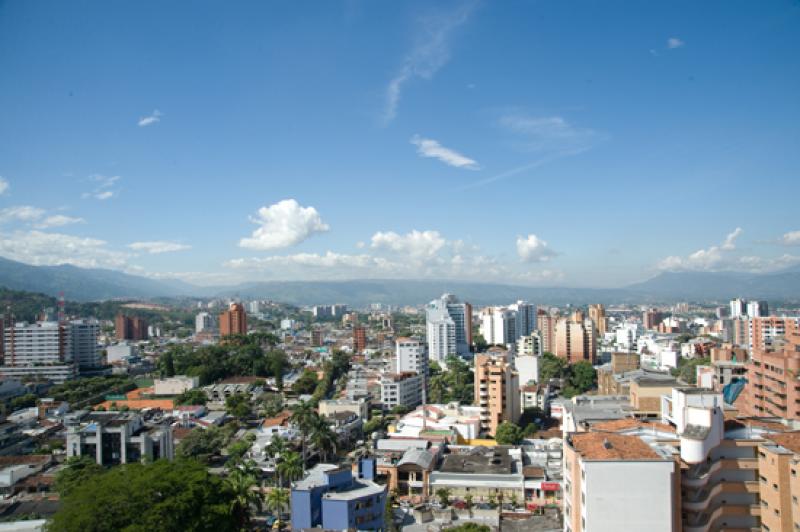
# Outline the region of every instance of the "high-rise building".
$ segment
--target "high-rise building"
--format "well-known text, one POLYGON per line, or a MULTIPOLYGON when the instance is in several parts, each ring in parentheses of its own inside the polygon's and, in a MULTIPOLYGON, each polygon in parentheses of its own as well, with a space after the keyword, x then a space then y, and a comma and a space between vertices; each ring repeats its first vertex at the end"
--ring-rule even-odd
POLYGON ((367 343, 366 328, 362 326, 355 326, 353 329, 353 352, 357 354, 361 353, 367 348, 367 343))
POLYGON ((498 307, 486 307, 480 311, 480 331, 488 345, 505 345, 515 342, 516 338, 517 325, 516 323, 517 313, 510 308, 498 307))
MULTIPOLYGON (((72 334, 72 328, 69 323, 49 322, 39 322, 32 324, 19 322, 4 328, 4 356, 3 365, 0 369, 0 376, 7 378, 42 378, 61 383, 76 376, 77 371, 72 334)), ((87 330, 81 330, 78 346, 85 347, 87 330)), ((96 355, 96 340, 94 355, 96 355)), ((84 358, 90 358, 87 353, 84 358)))
POLYGON ((656 309, 653 308, 643 311, 642 322, 644 329, 648 330, 652 330, 656 329, 661 320, 661 313, 656 309))
POLYGON ((754 416, 800 420, 800 388, 797 377, 800 372, 800 321, 796 318, 772 318, 754 318, 754 344, 751 350, 750 359, 747 364, 747 378, 744 394, 745 411, 754 416), (779 338, 770 338, 770 331, 780 330, 779 338))
POLYGON ((548 313, 543 309, 537 309, 537 315, 536 326, 541 336, 543 352, 553 353, 555 349, 555 325, 559 317, 548 313))
POLYGON ((417 338, 400 337, 396 339, 395 348, 395 365, 394 369, 395 373, 414 372, 422 374, 427 374, 428 368, 428 359, 425 344, 417 338))
POLYGON ((454 295, 444 294, 441 298, 430 302, 426 309, 426 322, 427 340, 429 357, 441 364, 445 363, 447 356, 469 356, 472 343, 472 306, 468 303, 461 303, 454 295))
POLYGON ((606 317, 604 305, 600 304, 595 304, 593 305, 589 305, 589 317, 594 324, 600 337, 604 336, 607 331, 608 318, 606 317))
POLYGON ((247 335, 247 317, 244 307, 239 303, 230 303, 228 310, 222 312, 219 317, 220 338, 231 335, 247 335))
POLYGON ((311 332, 311 345, 314 347, 320 347, 324 345, 324 337, 322 329, 313 329, 311 332))
POLYGON ((596 339, 594 326, 591 320, 575 321, 566 318, 558 319, 555 328, 555 349, 553 353, 557 356, 565 359, 571 364, 584 360, 589 361, 594 364, 596 357, 596 339))
POLYGON ((745 300, 737 298, 730 301, 730 317, 735 319, 747 316, 747 303, 745 300))
POLYGON ((69 327, 72 345, 73 358, 77 365, 82 369, 89 369, 98 367, 102 365, 102 351, 98 344, 98 337, 100 328, 98 320, 75 320, 64 324, 69 327))
POLYGON ((748 329, 748 347, 753 351, 763 351, 772 350, 775 343, 784 340, 785 337, 794 333, 800 325, 800 318, 796 317, 774 317, 758 317, 740 321, 747 323, 748 329))
POLYGON ((196 315, 195 324, 195 329, 196 335, 205 331, 211 331, 214 327, 214 318, 210 313, 206 312, 201 312, 196 315))
POLYGON ((312 308, 312 313, 315 318, 328 318, 333 317, 333 307, 330 305, 317 305, 312 308))
POLYGON ((485 354, 479 354, 475 356, 474 403, 481 408, 481 429, 490 434, 494 435, 498 426, 504 421, 517 422, 520 416, 520 399, 519 374, 505 357, 485 354))
POLYGON ((385 409, 391 409, 397 406, 404 406, 410 408, 414 408, 422 403, 424 380, 422 375, 412 372, 384 374, 381 379, 381 403, 385 409))
POLYGON ((535 306, 523 300, 518 300, 517 302, 507 307, 515 313, 515 322, 516 328, 514 340, 518 339, 523 336, 529 336, 536 328, 536 318, 537 314, 535 306))
POLYGON ((117 340, 121 340, 140 341, 148 339, 148 324, 143 318, 118 314, 115 319, 115 332, 117 340))
POLYGON ((340 317, 347 313, 348 309, 347 305, 343 304, 335 304, 331 306, 331 312, 332 316, 336 317, 340 317))
POLYGON ((765 301, 748 301, 747 304, 747 316, 750 318, 767 317, 769 314, 768 303, 765 301))

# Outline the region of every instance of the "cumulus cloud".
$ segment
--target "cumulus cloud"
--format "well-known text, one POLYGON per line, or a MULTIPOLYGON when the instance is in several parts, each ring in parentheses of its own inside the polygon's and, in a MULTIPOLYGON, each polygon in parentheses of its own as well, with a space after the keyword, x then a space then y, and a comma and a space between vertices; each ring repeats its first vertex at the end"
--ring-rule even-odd
POLYGON ((682 47, 685 45, 684 41, 676 37, 671 37, 667 39, 667 47, 670 49, 674 49, 682 47))
POLYGON ((439 251, 447 244, 446 240, 436 231, 429 230, 425 231, 414 230, 404 235, 392 231, 375 233, 371 238, 371 247, 377 249, 384 249, 416 259, 430 259, 436 256, 439 251))
POLYGON ((33 230, 31 231, 17 231, 7 234, 0 234, 0 255, 13 260, 35 265, 47 265, 70 264, 81 267, 92 268, 96 267, 120 269, 125 267, 129 254, 108 249, 107 242, 98 239, 81 237, 70 235, 33 230))
POLYGON ((320 215, 314 207, 302 207, 295 199, 286 199, 270 206, 261 207, 258 211, 256 216, 250 217, 251 221, 259 226, 249 238, 242 238, 238 244, 242 247, 261 250, 269 250, 289 247, 301 243, 314 234, 329 231, 329 226, 323 222, 320 215))
POLYGON ((6 179, 1 176, 0 177, 0 195, 4 194, 9 188, 10 184, 9 183, 6 179))
POLYGON ((160 122, 161 116, 163 116, 161 112, 155 109, 151 114, 140 118, 136 124, 140 127, 146 127, 154 124, 160 122))
POLYGON ((780 242, 784 245, 791 246, 800 245, 800 230, 795 231, 791 231, 786 233, 781 237, 780 242))
POLYGON ((22 206, 13 206, 0 209, 0 223, 6 223, 15 221, 20 222, 34 222, 40 219, 45 214, 46 210, 36 207, 24 205, 22 206))
POLYGON ((417 152, 421 157, 434 158, 439 160, 450 166, 475 170, 480 169, 476 161, 454 150, 442 146, 438 141, 421 137, 416 135, 411 138, 410 142, 417 147, 417 152))
POLYGON ((453 32, 468 20, 476 4, 473 0, 463 4, 453 11, 439 16, 426 18, 421 21, 420 33, 415 44, 412 49, 406 56, 401 66, 386 88, 385 105, 383 118, 386 123, 391 122, 396 116, 398 107, 404 86, 414 78, 430 79, 450 60, 450 41, 453 32))
POLYGON ((557 254, 549 247, 547 242, 541 239, 536 234, 529 234, 527 237, 519 236, 516 241, 516 246, 517 252, 521 260, 528 263, 543 262, 549 260, 557 254))
POLYGON ((157 254, 187 250, 191 248, 191 246, 174 242, 162 241, 146 241, 144 242, 135 242, 128 245, 129 248, 135 251, 140 251, 152 254, 157 254))

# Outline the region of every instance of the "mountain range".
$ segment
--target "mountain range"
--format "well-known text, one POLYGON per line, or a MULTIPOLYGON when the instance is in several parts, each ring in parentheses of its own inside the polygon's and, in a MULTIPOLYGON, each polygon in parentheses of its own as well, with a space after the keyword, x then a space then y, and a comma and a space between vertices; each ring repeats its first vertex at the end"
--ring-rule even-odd
POLYGON ((127 298, 146 299, 161 297, 220 297, 263 298, 298 305, 345 303, 355 307, 376 303, 389 303, 399 305, 420 305, 446 292, 457 294, 462 299, 477 305, 510 303, 518 299, 525 299, 544 304, 635 303, 689 301, 722 301, 735 297, 756 298, 777 301, 800 301, 800 269, 796 268, 768 274, 755 274, 732 272, 664 272, 646 281, 621 288, 602 289, 555 287, 537 287, 444 280, 361 280, 339 281, 282 281, 254 282, 225 287, 200 287, 176 279, 156 280, 112 270, 79 268, 71 265, 37 266, 0 258, 0 285, 10 289, 39 292, 55 296, 62 291, 67 299, 77 301, 90 301, 127 298))

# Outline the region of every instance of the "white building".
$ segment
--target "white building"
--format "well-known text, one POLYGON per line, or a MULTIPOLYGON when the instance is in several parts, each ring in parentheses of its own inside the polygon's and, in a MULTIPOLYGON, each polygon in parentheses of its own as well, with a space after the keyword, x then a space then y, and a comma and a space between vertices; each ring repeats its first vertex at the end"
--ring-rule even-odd
POLYGON ((210 313, 206 312, 201 312, 196 315, 195 321, 195 333, 197 334, 201 333, 205 331, 210 331, 214 329, 215 322, 214 318, 210 313))
POLYGON ((56 322, 39 322, 32 324, 20 322, 4 329, 4 364, 0 369, 0 375, 10 378, 33 377, 52 380, 58 384, 75 377, 77 373, 77 365, 74 356, 71 325, 67 323, 63 324, 56 322))
POLYGON ((120 343, 107 346, 106 350, 107 362, 110 364, 124 361, 130 358, 138 356, 138 351, 137 347, 126 342, 120 342, 120 343))
POLYGON ((517 339, 516 349, 516 353, 521 356, 541 356, 543 353, 543 346, 540 332, 535 331, 528 335, 522 336, 517 339))
POLYGON ((512 343, 516 341, 516 337, 517 327, 516 323, 517 313, 509 308, 499 307, 485 307, 480 314, 480 331, 488 345, 504 345, 512 343))
POLYGON ((481 428, 480 419, 482 409, 477 406, 464 406, 455 402, 447 404, 433 404, 418 408, 402 417, 397 423, 394 432, 389 434, 389 438, 418 438, 420 433, 424 430, 433 431, 442 431, 455 430, 464 441, 479 438, 481 428))
POLYGON ((395 352, 395 365, 394 369, 395 373, 412 372, 426 374, 428 370, 428 359, 425 345, 419 339, 415 338, 400 337, 396 339, 395 352))
POLYGON ((745 300, 737 298, 730 301, 730 318, 735 319, 743 317, 747 317, 747 303, 745 300))
POLYGON ((454 295, 444 294, 441 298, 430 302, 426 309, 426 321, 427 339, 429 358, 442 365, 448 356, 469 356, 472 342, 472 309, 470 303, 460 303, 454 295))
POLYGON ((158 396, 165 395, 178 395, 199 386, 199 379, 200 378, 180 375, 154 380, 154 388, 153 393, 158 396))
POLYGON ((102 365, 102 350, 98 343, 98 337, 100 328, 98 320, 74 320, 69 323, 72 344, 73 358, 80 368, 95 368, 102 365))
POLYGON ((422 403, 423 387, 423 379, 421 375, 413 373, 404 373, 400 374, 385 374, 381 379, 381 402, 386 409, 390 409, 401 405, 410 408, 414 408, 422 403))
POLYGON ((516 355, 514 358, 514 365, 519 375, 519 382, 520 386, 524 386, 532 382, 537 384, 539 381, 539 369, 540 355, 516 355))
POLYGON ((638 339, 641 333, 641 329, 640 324, 633 322, 624 322, 615 330, 617 350, 631 352, 636 351, 638 339))
POLYGON ((747 315, 749 318, 764 317, 769 316, 768 309, 768 305, 766 301, 748 301, 747 304, 747 315))

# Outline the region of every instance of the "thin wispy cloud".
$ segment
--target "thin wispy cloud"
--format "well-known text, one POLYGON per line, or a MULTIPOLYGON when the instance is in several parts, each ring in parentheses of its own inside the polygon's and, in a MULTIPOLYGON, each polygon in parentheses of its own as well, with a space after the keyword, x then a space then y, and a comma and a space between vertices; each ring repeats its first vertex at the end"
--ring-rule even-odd
POLYGON ((89 181, 95 183, 93 190, 82 194, 82 198, 93 198, 102 201, 107 200, 117 195, 117 191, 110 189, 122 178, 119 176, 107 176, 99 174, 95 174, 89 177, 89 181))
POLYGON ((1 176, 0 177, 0 195, 3 195, 9 188, 9 183, 6 179, 1 176))
POLYGON ((477 1, 470 1, 460 5, 455 11, 425 18, 421 22, 419 32, 415 45, 406 56, 401 66, 393 78, 389 82, 386 89, 385 104, 383 119, 387 124, 395 118, 404 87, 408 82, 415 78, 430 80, 451 58, 450 41, 453 33, 456 29, 467 21, 477 5, 477 1))
POLYGON ((137 125, 140 127, 146 127, 158 123, 163 115, 160 111, 154 110, 150 115, 142 117, 138 120, 137 125))
POLYGON ((421 157, 434 158, 450 166, 474 170, 478 170, 480 167, 476 161, 456 151, 441 145, 438 141, 421 137, 416 135, 410 139, 411 144, 417 147, 417 152, 421 157))
POLYGON ((144 242, 135 242, 128 245, 129 248, 135 251, 145 252, 151 254, 157 254, 180 251, 191 249, 191 246, 174 242, 164 241, 146 241, 144 242))
POLYGON ((67 225, 87 223, 85 219, 78 217, 73 217, 59 214, 46 217, 34 225, 37 228, 41 229, 66 226, 67 225))
POLYGON ((676 49, 685 46, 685 42, 682 40, 676 37, 670 37, 667 41, 667 48, 670 49, 676 49))

